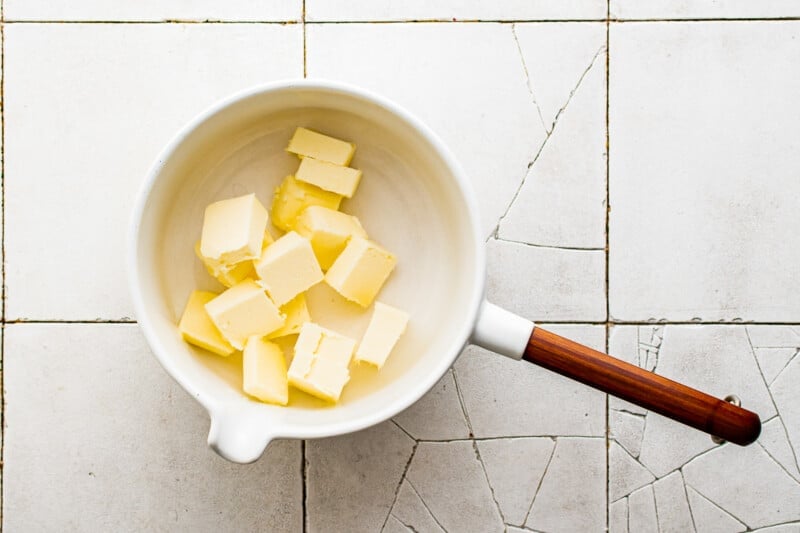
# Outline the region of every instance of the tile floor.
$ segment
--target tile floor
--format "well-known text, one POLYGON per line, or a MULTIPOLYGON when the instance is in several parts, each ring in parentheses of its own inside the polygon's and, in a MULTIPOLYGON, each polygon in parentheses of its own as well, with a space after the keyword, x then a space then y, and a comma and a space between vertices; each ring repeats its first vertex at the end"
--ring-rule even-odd
POLYGON ((2 527, 7 531, 540 531, 800 532, 800 230, 800 4, 793 1, 575 0, 408 0, 197 0, 2 0, 3 322, 2 527), (230 465, 205 448, 206 414, 158 367, 135 326, 125 284, 123 239, 133 196, 157 151, 181 124, 221 96, 259 82, 301 76, 342 79, 374 89, 410 108, 436 129, 467 166, 479 195, 489 254, 488 298, 582 342, 717 395, 737 394, 765 420, 762 436, 754 446, 714 445, 709 437, 545 371, 470 348, 427 397, 392 421, 357 434, 315 442, 275 441, 258 464, 230 465))

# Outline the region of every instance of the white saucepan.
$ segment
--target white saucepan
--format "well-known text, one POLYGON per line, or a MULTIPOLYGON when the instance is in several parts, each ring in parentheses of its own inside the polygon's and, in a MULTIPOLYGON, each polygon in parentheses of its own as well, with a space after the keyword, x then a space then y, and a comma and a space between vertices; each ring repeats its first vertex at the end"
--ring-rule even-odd
MULTIPOLYGON (((450 151, 429 128, 398 105, 362 89, 333 82, 297 80, 269 84, 241 92, 207 109, 180 131, 159 156, 146 179, 133 214, 129 238, 129 280, 137 319, 156 357, 168 373, 208 410, 211 420, 208 442, 224 458, 241 463, 256 461, 273 438, 317 438, 353 432, 389 419, 418 400, 441 378, 469 342, 506 356, 533 362, 732 442, 745 445, 757 439, 761 424, 755 414, 534 327, 532 322, 485 301, 485 250, 476 201, 466 174, 450 151), (337 406, 327 406, 298 393, 292 396, 289 408, 264 404, 247 397, 241 390, 241 356, 224 358, 197 350, 183 341, 175 325, 190 293, 194 288, 219 289, 193 254, 193 245, 199 238, 204 208, 213 201, 253 192, 268 206, 277 183, 295 170, 298 161, 283 150, 296 126, 305 126, 357 144, 354 166, 363 170, 364 177, 355 198, 344 202, 341 209, 359 217, 372 238, 396 254, 400 262, 380 295, 380 300, 410 312, 410 326, 381 372, 357 367, 337 406)), ((336 298, 323 283, 312 289, 308 303, 315 321, 359 339, 367 319, 363 311, 336 298)))

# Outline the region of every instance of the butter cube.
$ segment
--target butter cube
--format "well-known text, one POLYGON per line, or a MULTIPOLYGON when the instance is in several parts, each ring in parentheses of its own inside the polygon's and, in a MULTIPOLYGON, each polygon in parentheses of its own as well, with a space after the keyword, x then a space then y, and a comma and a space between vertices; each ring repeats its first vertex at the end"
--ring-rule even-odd
POLYGON ((319 206, 312 206, 305 209, 297 219, 295 226, 297 232, 310 240, 312 248, 323 271, 327 271, 336 259, 344 249, 349 239, 353 236, 367 238, 367 234, 356 217, 334 210, 319 206))
POLYGON ((364 307, 369 306, 394 268, 397 260, 393 255, 373 242, 360 237, 352 237, 344 249, 327 272, 324 280, 333 288, 348 300, 353 301, 364 307))
POLYGON ((205 304, 205 308, 212 321, 225 339, 235 348, 241 350, 249 337, 255 335, 263 336, 273 332, 283 326, 285 319, 277 307, 260 286, 251 279, 246 279, 227 290, 212 300, 205 304))
POLYGON ((298 334, 303 324, 311 320, 306 301, 305 295, 301 293, 297 295, 294 299, 282 306, 280 310, 286 317, 284 326, 274 332, 267 335, 268 340, 290 335, 298 334))
POLYGON ((316 205, 326 207, 333 210, 338 210, 342 196, 322 189, 316 186, 298 180, 293 176, 287 176, 275 191, 272 206, 272 221, 275 226, 286 231, 292 230, 299 214, 308 207, 316 205))
POLYGON ((359 362, 365 362, 381 368, 399 339, 406 329, 409 316, 406 312, 380 302, 376 302, 371 320, 355 354, 355 360, 359 362))
POLYGON ((267 226, 268 212, 253 194, 216 202, 206 206, 201 237, 200 251, 203 257, 221 264, 235 264, 245 260, 257 258, 260 254, 263 235, 267 226))
POLYGON ((347 166, 351 161, 356 148, 354 144, 337 139, 299 126, 296 130, 286 150, 297 155, 301 158, 305 156, 332 163, 339 165, 347 166))
POLYGON ((260 283, 267 291, 276 305, 281 306, 323 279, 323 274, 321 270, 309 241, 292 230, 278 239, 267 247, 255 265, 256 271, 260 279, 260 283))
POLYGON ((189 343, 222 356, 231 355, 235 350, 233 346, 225 340, 209 317, 204 307, 206 303, 218 296, 214 293, 196 290, 191 293, 179 323, 179 329, 184 340, 189 343))
POLYGON ((289 383, 295 387, 321 399, 332 402, 337 402, 343 388, 350 378, 348 367, 356 342, 349 338, 310 322, 306 322, 302 327, 294 349, 294 357, 288 371, 289 383))
POLYGON ((301 161, 295 176, 298 180, 315 185, 323 189, 349 198, 353 196, 362 176, 361 170, 339 165, 305 156, 301 161))
POLYGON ((286 363, 282 349, 277 345, 258 336, 253 336, 248 339, 243 352, 243 388, 244 392, 264 402, 284 405, 288 405, 288 380, 286 363))
POLYGON ((203 257, 200 251, 200 242, 198 241, 195 246, 195 252, 198 257, 202 261, 210 275, 215 278, 226 287, 230 287, 249 277, 251 278, 255 277, 255 272, 252 260, 246 260, 232 265, 228 265, 203 257))

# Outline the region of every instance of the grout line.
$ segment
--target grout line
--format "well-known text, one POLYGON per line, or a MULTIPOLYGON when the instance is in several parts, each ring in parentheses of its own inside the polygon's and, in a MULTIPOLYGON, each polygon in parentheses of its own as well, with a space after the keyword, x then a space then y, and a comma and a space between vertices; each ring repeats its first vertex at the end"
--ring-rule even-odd
POLYGON ((302 492, 302 532, 305 533, 308 528, 307 500, 308 496, 307 485, 307 474, 308 476, 307 467, 306 450, 307 440, 301 440, 301 470, 302 492))
MULTIPOLYGON (((3 363, 5 352, 6 285, 5 220, 5 127, 4 113, 5 107, 4 92, 5 78, 4 74, 5 26, 3 23, 0 27, 0 142, 2 146, 0 153, 0 220, 2 228, 0 232, 0 248, 2 255, 0 262, 0 366, 0 436, 0 486, 0 531, 2 531, 4 501, 3 476, 4 446, 6 434, 5 427, 5 393, 3 363)), ((0 0, 0 20, 4 20, 3 6, 4 2, 0 0)))
POLYGON ((302 0, 302 16, 301 20, 302 26, 303 52, 303 79, 307 78, 307 38, 306 15, 306 0, 302 0))
POLYGON ((132 319, 122 318, 124 319, 97 319, 93 320, 49 319, 23 319, 5 320, 1 323, 5 325, 28 324, 137 324, 138 322, 132 319))
MULTIPOLYGON (((667 23, 671 22, 686 23, 708 23, 765 22, 791 22, 800 21, 800 16, 787 16, 789 17, 694 18, 602 18, 580 19, 471 19, 457 20, 440 18, 399 20, 320 20, 308 21, 308 24, 331 25, 401 24, 508 24, 527 23, 550 24, 577 23, 589 24, 606 23, 618 24, 633 23, 667 23)), ((256 25, 271 24, 280 25, 301 24, 301 20, 229 20, 209 19, 205 20, 191 19, 135 20, 56 20, 44 19, 40 20, 10 19, 3 22, 9 24, 247 24, 256 25)))
MULTIPOLYGON (((607 0, 606 27, 606 53, 605 108, 606 157, 605 166, 606 192, 605 201, 606 205, 605 214, 605 284, 606 310, 605 337, 605 352, 610 353, 610 337, 611 327, 609 277, 609 232, 610 210, 610 167, 609 163, 610 155, 610 143, 609 114, 610 102, 609 90, 610 68, 610 0, 607 0)), ((610 519, 610 461, 609 457, 610 449, 610 396, 605 393, 605 447, 606 471, 605 490, 606 531, 609 531, 610 519)))
MULTIPOLYGON (((731 320, 707 321, 673 321, 652 319, 648 320, 593 320, 577 319, 573 320, 565 319, 549 319, 545 317, 537 318, 532 316, 531 320, 540 326, 561 325, 610 326, 608 327, 622 326, 759 326, 800 326, 800 322, 771 322, 731 320)), ((128 318, 114 319, 23 319, 2 320, 2 325, 50 324, 138 324, 137 320, 128 318)))

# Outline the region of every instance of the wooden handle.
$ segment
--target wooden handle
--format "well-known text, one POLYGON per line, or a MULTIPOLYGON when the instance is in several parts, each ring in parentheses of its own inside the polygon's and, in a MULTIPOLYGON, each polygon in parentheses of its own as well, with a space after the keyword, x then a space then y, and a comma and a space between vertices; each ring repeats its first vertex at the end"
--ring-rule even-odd
POLYGON ((523 356, 528 361, 575 380, 722 439, 741 445, 746 445, 755 441, 760 434, 761 424, 758 415, 742 408, 602 353, 539 328, 535 327, 523 356))

